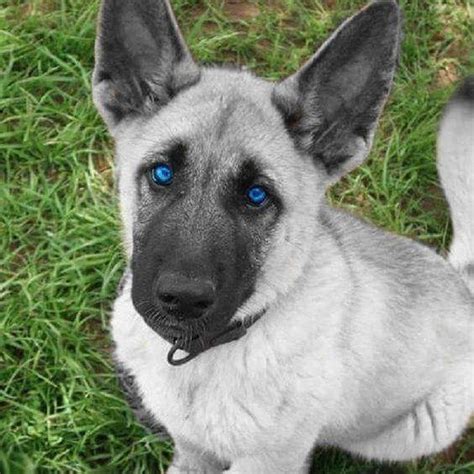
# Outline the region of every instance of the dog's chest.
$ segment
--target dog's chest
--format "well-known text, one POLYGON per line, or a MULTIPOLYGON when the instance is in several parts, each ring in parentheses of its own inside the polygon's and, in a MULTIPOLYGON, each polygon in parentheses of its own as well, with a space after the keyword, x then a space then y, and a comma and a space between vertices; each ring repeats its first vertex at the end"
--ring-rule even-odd
POLYGON ((301 402, 296 400, 297 386, 288 368, 275 358, 271 350, 266 351, 262 341, 252 341, 259 346, 258 355, 243 346, 244 341, 239 341, 215 348, 180 367, 170 366, 165 359, 169 346, 147 328, 140 318, 123 318, 119 311, 115 311, 112 327, 116 346, 116 354, 119 360, 133 375, 145 407, 164 425, 174 439, 183 439, 200 449, 211 451, 223 459, 233 457, 240 452, 245 452, 262 438, 268 438, 269 433, 279 433, 278 426, 284 418, 295 418, 294 408, 301 402))
POLYGON ((286 410, 287 400, 291 396, 283 379, 270 381, 268 376, 260 375, 257 379, 239 372, 230 366, 227 374, 220 372, 199 373, 197 377, 190 373, 177 375, 169 371, 164 376, 165 390, 159 390, 150 401, 157 416, 169 429, 173 436, 183 438, 197 446, 215 453, 223 458, 234 455, 241 451, 248 451, 249 446, 276 429, 275 425, 286 410))

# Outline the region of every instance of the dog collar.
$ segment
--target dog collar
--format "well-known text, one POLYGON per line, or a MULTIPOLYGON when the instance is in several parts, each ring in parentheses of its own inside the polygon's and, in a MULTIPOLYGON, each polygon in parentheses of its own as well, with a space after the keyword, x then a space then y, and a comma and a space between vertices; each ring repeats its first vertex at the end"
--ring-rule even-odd
POLYGON ((209 335, 202 335, 201 337, 192 339, 187 345, 183 339, 178 339, 173 345, 168 353, 167 358, 168 363, 174 366, 180 366, 193 359, 200 354, 208 349, 239 339, 246 334, 248 328, 258 320, 264 314, 265 310, 263 310, 255 316, 257 317, 249 318, 245 322, 240 321, 230 324, 224 331, 217 333, 212 333, 209 335), (177 350, 182 350, 188 353, 188 355, 179 359, 173 358, 177 350))

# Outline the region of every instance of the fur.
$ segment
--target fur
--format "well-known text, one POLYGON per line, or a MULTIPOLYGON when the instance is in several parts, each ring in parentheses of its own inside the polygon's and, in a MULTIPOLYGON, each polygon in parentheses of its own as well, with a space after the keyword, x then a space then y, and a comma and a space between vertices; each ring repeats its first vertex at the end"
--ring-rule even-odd
POLYGON ((454 267, 460 272, 474 294, 474 151, 474 140, 473 136, 474 124, 474 77, 470 77, 463 83, 446 108, 441 124, 438 140, 438 166, 440 178, 450 207, 453 224, 454 236, 450 249, 449 260, 454 267))
MULTIPOLYGON (((392 82, 399 48, 400 12, 394 0, 378 0, 341 26, 299 73, 275 86, 245 71, 194 66, 166 1, 131 0, 124 20, 119 1, 104 0, 96 50, 94 99, 115 138, 118 182, 126 252, 131 262, 149 219, 158 219, 160 206, 142 178, 143 170, 176 138, 189 140, 202 150, 192 161, 193 190, 223 190, 223 180, 251 156, 274 183, 283 208, 262 245, 252 293, 231 316, 233 321, 247 321, 264 310, 242 338, 207 350, 179 368, 166 362, 171 345, 149 326, 132 301, 135 268, 126 272, 122 290, 115 301, 111 323, 117 361, 131 384, 138 411, 165 428, 175 442, 175 455, 169 473, 307 473, 313 447, 320 445, 332 445, 375 460, 408 460, 440 451, 460 436, 474 408, 474 300, 468 286, 472 284, 473 229, 472 142, 465 120, 472 120, 472 101, 464 90, 448 106, 440 133, 440 173, 452 211, 455 237, 448 262, 424 246, 374 227, 326 204, 325 188, 363 160, 369 150, 376 123, 392 82), (132 57, 146 46, 155 54, 127 64, 121 43, 132 57), (204 169, 214 169, 213 179, 205 178, 204 169), (118 54, 110 38, 119 38, 118 54), (140 32, 123 26, 124 22, 133 24, 140 32)), ((202 198, 186 201, 190 221, 206 203, 202 198)), ((200 233, 206 220, 189 235, 200 250, 200 233)))

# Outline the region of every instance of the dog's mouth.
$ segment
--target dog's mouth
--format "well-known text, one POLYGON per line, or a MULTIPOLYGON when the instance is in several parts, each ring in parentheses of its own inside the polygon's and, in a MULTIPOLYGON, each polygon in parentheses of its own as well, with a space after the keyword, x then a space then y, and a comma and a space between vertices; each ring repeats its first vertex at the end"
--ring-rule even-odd
POLYGON ((163 315, 158 313, 149 303, 138 305, 137 309, 146 322, 151 328, 155 332, 162 338, 171 344, 172 346, 168 353, 167 358, 168 363, 175 366, 183 365, 209 349, 239 339, 245 335, 249 327, 262 317, 266 311, 266 307, 252 316, 248 316, 242 320, 236 321, 232 321, 212 327, 206 321, 197 321, 191 325, 184 325, 173 323, 168 318, 163 315), (187 354, 183 357, 177 357, 177 351, 183 351, 187 354))
POLYGON ((171 365, 179 366, 191 360, 203 352, 212 347, 236 340, 243 336, 246 333, 247 329, 243 323, 239 321, 239 323, 230 324, 226 329, 218 333, 209 333, 197 334, 193 337, 187 338, 175 338, 173 345, 168 353, 167 360, 171 365), (184 351, 189 354, 181 358, 175 358, 175 355, 178 350, 184 351))
POLYGON ((167 356, 168 363, 175 366, 183 365, 196 357, 200 354, 209 349, 239 339, 246 334, 249 327, 262 317, 266 310, 264 309, 252 317, 248 317, 244 320, 232 322, 225 328, 219 331, 199 333, 190 337, 176 337, 170 350, 167 356), (184 351, 188 354, 181 358, 176 358, 175 355, 178 350, 184 351))

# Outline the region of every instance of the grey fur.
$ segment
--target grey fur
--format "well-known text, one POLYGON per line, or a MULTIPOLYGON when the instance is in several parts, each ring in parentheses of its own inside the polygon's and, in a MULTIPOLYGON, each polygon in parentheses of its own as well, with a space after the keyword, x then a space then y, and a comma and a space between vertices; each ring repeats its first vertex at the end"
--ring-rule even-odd
POLYGON ((464 268, 464 273, 466 273, 467 274, 469 278, 474 279, 474 263, 468 263, 464 268))
MULTIPOLYGON (((166 1, 133 1, 129 13, 143 19, 142 5, 157 4, 153 18, 160 25, 159 42, 150 46, 158 58, 156 64, 134 64, 132 69, 114 66, 114 52, 104 47, 118 34, 135 36, 134 30, 115 29, 121 11, 114 0, 104 0, 103 12, 110 12, 111 21, 102 21, 97 50, 94 97, 116 140, 117 172, 126 251, 130 262, 146 249, 115 302, 112 323, 117 359, 131 377, 134 396, 139 392, 140 406, 166 427, 175 442, 176 455, 169 473, 220 473, 230 464, 229 473, 250 474, 307 473, 310 453, 315 445, 333 445, 365 457, 383 460, 405 460, 440 451, 460 436, 474 407, 474 362, 474 298, 469 289, 474 239, 468 237, 474 226, 469 204, 473 197, 468 134, 458 134, 474 115, 468 93, 459 93, 447 109, 440 132, 440 173, 452 210, 455 238, 448 263, 420 243, 385 232, 325 203, 326 187, 364 159, 369 150, 376 123, 392 81, 399 48, 400 13, 395 1, 378 0, 343 25, 301 71, 279 84, 267 83, 246 71, 202 67, 187 86, 161 101, 149 100, 141 88, 128 87, 150 67, 156 77, 168 77, 169 67, 183 62, 195 72, 166 1), (191 264, 191 274, 216 264, 233 274, 232 285, 237 290, 251 281, 251 293, 213 322, 249 322, 265 308, 265 313, 242 338, 207 350, 182 367, 171 367, 165 360, 171 344, 145 319, 132 296, 145 266, 159 271, 171 254, 179 265, 191 264), (244 195, 230 186, 248 162, 271 186, 271 206, 249 215, 236 203, 244 195), (186 143, 182 156, 183 165, 171 187, 152 187, 147 169, 158 161, 167 160, 170 143, 186 143), (241 235, 247 243, 238 250, 231 241, 241 235), (250 262, 242 272, 238 264, 242 255, 250 262), (209 253, 210 243, 222 246, 209 253), (112 70, 110 78, 98 71, 112 70), (288 121, 295 106, 298 113, 288 121), (356 92, 348 86, 357 82, 356 92)), ((208 320, 192 328, 197 332, 209 330, 208 320)), ((160 318, 170 327, 177 324, 170 315, 160 318)), ((142 294, 152 294, 153 285, 144 284, 142 294)), ((155 98, 166 90, 160 80, 155 98)))

